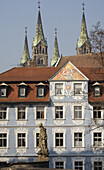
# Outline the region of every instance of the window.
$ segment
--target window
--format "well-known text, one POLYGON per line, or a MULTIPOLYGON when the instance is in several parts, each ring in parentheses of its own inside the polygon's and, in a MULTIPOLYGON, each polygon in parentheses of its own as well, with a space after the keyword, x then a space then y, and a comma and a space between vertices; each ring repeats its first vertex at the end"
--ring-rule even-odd
POLYGON ((82 133, 74 133, 74 147, 82 147, 82 133))
POLYGON ((36 118, 39 119, 44 119, 44 107, 42 106, 37 106, 36 111, 36 118))
POLYGON ((94 118, 97 119, 95 118, 100 119, 101 117, 101 107, 99 106, 94 106, 93 109, 93 118, 94 118))
POLYGON ((79 170, 83 170, 83 161, 75 161, 74 164, 74 169, 79 170))
POLYGON ((55 86, 55 95, 63 95, 63 83, 56 83, 55 86))
POLYGON ((20 120, 25 120, 26 118, 26 113, 25 112, 26 108, 24 107, 18 107, 18 112, 17 119, 20 120))
POLYGON ((20 97, 24 97, 25 95, 26 88, 24 87, 20 87, 20 97))
POLYGON ((39 145, 39 133, 36 133, 36 147, 40 146, 39 145))
POLYGON ((64 169, 64 162, 62 161, 56 161, 55 164, 55 168, 58 169, 64 169))
POLYGON ((82 106, 74 106, 74 119, 82 119, 82 106))
POLYGON ((95 162, 94 163, 94 170, 102 170, 102 162, 97 162, 99 161, 95 162))
POLYGON ((26 93, 27 87, 28 85, 23 82, 18 85, 19 91, 18 93, 19 97, 26 97, 26 93))
POLYGON ((102 142, 102 133, 98 132, 100 133, 94 133, 94 141, 93 142, 94 146, 101 146, 102 142))
POLYGON ((55 133, 55 141, 56 147, 62 147, 64 145, 63 142, 63 133, 55 133))
POLYGON ((55 118, 58 119, 62 119, 63 117, 63 106, 55 106, 55 118))
POLYGON ((3 147, 7 147, 7 133, 1 133, 0 136, 0 148, 3 147))
POLYGON ((0 107, 0 120, 6 120, 7 118, 7 108, 6 107, 2 107, 1 109, 0 107))
POLYGON ((17 138, 18 142, 17 147, 26 147, 26 133, 18 133, 17 136, 18 140, 17 138))
POLYGON ((39 87, 37 88, 38 92, 38 97, 44 97, 44 87, 39 87))
POLYGON ((0 97, 6 97, 6 94, 7 88, 4 87, 0 89, 0 97))
POLYGON ((74 95, 80 95, 82 91, 82 83, 74 83, 74 95))
POLYGON ((100 87, 96 86, 94 89, 94 95, 96 96, 100 96, 100 87))

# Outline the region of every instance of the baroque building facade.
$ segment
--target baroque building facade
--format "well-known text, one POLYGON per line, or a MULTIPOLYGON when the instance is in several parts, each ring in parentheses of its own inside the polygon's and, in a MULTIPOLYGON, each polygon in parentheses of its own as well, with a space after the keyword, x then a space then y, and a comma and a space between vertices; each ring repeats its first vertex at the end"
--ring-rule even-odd
MULTIPOLYGON (((39 123, 42 123, 47 130, 48 141, 49 159, 50 159, 49 164, 50 168, 66 169, 93 170, 103 170, 104 164, 104 130, 103 126, 104 122, 104 66, 102 65, 100 55, 90 53, 90 45, 88 53, 85 54, 81 52, 74 56, 60 57, 59 53, 57 37, 57 32, 55 35, 55 40, 53 57, 51 63, 51 67, 47 67, 48 60, 47 43, 44 37, 39 6, 38 13, 38 17, 36 35, 35 39, 33 41, 33 50, 32 59, 30 59, 27 38, 27 30, 25 30, 25 40, 23 56, 21 62, 21 67, 17 67, 0 74, 0 163, 27 162, 32 162, 37 161, 37 153, 39 150, 39 123)), ((85 39, 84 44, 78 46, 79 50, 84 50, 84 46, 88 41, 84 35, 85 39)), ((85 28, 84 9, 81 29, 85 28)), ((87 31, 82 31, 80 37, 86 32, 87 31)), ((78 42, 81 43, 81 37, 78 42)))

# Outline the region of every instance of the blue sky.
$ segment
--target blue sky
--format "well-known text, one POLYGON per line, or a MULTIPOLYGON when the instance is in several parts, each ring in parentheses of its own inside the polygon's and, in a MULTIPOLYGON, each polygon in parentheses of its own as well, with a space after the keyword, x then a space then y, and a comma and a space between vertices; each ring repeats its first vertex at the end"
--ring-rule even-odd
MULTIPOLYGON (((49 63, 53 53, 54 39, 54 32, 55 26, 58 30, 58 41, 60 54, 64 55, 62 56, 67 56, 76 54, 76 51, 75 51, 77 39, 79 38, 82 15, 82 4, 84 1, 85 5, 85 14, 88 32, 91 29, 92 25, 96 24, 97 21, 101 21, 101 27, 104 28, 104 0, 40 0, 41 12, 43 26, 45 37, 47 38, 48 44, 48 49, 49 63)), ((14 67, 18 66, 19 63, 23 53, 24 41, 25 32, 24 29, 27 25, 28 31, 28 39, 30 54, 31 57, 32 55, 32 41, 35 36, 36 27, 37 21, 38 7, 37 0, 0 0, 0 73, 14 67)))

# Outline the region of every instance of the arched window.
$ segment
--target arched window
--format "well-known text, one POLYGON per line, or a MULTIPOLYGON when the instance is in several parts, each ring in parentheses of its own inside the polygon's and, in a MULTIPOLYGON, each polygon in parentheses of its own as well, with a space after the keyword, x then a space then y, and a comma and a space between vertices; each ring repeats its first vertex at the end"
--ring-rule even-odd
POLYGON ((36 53, 36 48, 34 51, 35 55, 36 53))
POLYGON ((86 48, 84 46, 84 55, 86 52, 86 48))
POLYGON ((38 57, 38 64, 40 64, 40 59, 38 57))
POLYGON ((46 55, 47 53, 47 46, 46 48, 46 55))
POLYGON ((43 55, 44 53, 44 47, 43 49, 43 55))
POLYGON ((40 47, 40 55, 41 53, 41 45, 40 47))
POLYGON ((43 64, 43 59, 40 59, 40 64, 43 64))

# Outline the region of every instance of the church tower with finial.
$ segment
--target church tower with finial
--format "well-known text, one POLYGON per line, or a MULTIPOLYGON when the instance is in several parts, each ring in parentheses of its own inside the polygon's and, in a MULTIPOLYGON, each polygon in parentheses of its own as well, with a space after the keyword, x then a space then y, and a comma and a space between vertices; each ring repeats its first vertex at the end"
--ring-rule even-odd
POLYGON ((47 50, 48 52, 47 48, 48 48, 47 44, 47 40, 45 39, 43 30, 41 17, 40 8, 40 1, 38 1, 38 16, 37 25, 35 39, 33 39, 32 48, 32 60, 31 62, 35 64, 32 64, 36 67, 44 67, 48 66, 48 54, 47 50))
POLYGON ((20 66, 24 66, 23 67, 27 66, 30 60, 30 56, 28 47, 27 34, 27 27, 25 27, 25 36, 24 49, 22 58, 20 64, 20 66))
POLYGON ((54 47, 53 56, 51 62, 51 66, 55 66, 56 63, 60 57, 59 52, 58 44, 57 37, 57 29, 55 27, 55 38, 54 47))
POLYGON ((85 5, 83 2, 82 6, 83 4, 83 12, 82 19, 81 30, 79 39, 77 43, 76 50, 76 52, 78 55, 81 54, 91 53, 91 46, 88 36, 86 24, 84 10, 84 5, 85 5))

